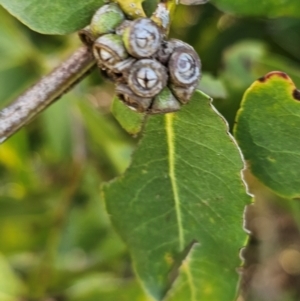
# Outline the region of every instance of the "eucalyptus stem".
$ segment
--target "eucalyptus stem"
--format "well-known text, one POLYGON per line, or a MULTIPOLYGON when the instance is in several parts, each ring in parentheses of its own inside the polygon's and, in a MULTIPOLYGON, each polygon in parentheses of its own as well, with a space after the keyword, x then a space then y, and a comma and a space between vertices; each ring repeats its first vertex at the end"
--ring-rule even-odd
POLYGON ((72 87, 83 79, 83 78, 95 64, 95 61, 92 54, 86 46, 80 48, 75 52, 48 75, 42 78, 34 85, 7 107, 0 111, 0 143, 4 141, 18 131, 22 127, 39 114, 43 110, 58 99, 72 87))

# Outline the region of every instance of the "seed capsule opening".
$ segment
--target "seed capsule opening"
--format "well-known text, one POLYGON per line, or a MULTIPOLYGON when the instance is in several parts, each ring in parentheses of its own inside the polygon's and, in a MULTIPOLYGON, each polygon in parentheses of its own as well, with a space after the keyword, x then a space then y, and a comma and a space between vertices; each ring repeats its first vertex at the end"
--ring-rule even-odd
POLYGON ((154 87, 154 86, 157 82, 159 80, 155 72, 151 68, 147 67, 143 68, 142 68, 136 73, 138 83, 144 88, 146 89, 150 89, 154 87))
POLYGON ((128 77, 128 83, 133 92, 138 95, 144 97, 153 97, 159 93, 167 84, 167 73, 165 67, 157 61, 149 59, 144 59, 138 61, 133 65, 128 77))
POLYGON ((162 38, 160 30, 156 24, 152 20, 144 18, 142 18, 132 22, 131 24, 125 31, 123 38, 126 48, 129 54, 137 58, 146 58, 151 56, 158 51, 161 43, 162 38))
POLYGON ((106 67, 111 68, 116 64, 124 60, 128 57, 128 53, 127 53, 122 41, 121 37, 115 34, 108 34, 98 38, 95 42, 93 48, 93 52, 94 56, 97 61, 98 65, 102 66, 102 65, 106 67))
POLYGON ((169 67, 170 75, 172 83, 176 84, 176 85, 184 87, 184 86, 191 85, 199 81, 201 69, 200 59, 195 51, 189 47, 180 46, 180 47, 175 49, 174 53, 171 56, 169 63, 169 67))

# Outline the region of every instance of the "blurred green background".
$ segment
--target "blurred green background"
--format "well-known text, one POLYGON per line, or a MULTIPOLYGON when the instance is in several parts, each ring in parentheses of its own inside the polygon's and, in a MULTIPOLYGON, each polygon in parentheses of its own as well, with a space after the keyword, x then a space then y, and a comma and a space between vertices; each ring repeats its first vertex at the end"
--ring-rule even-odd
MULTIPOLYGON (((119 125, 110 112, 114 86, 101 78, 99 70, 95 70, 90 76, 13 137, 0 146, 0 301, 29 300, 65 300, 144 301, 148 300, 134 277, 129 255, 124 245, 110 225, 100 193, 101 183, 112 179, 122 173, 129 164, 131 154, 138 139, 127 134, 119 125)), ((300 20, 289 18, 271 19, 241 18, 220 12, 213 5, 208 5, 193 7, 179 6, 172 24, 171 37, 179 38, 193 45, 201 57, 204 74, 199 88, 214 98, 214 104, 227 120, 231 128, 243 93, 254 80, 273 70, 286 71, 300 87, 300 20)), ((47 36, 36 33, 25 27, 0 7, 0 107, 4 106, 25 89, 56 66, 81 44, 76 34, 69 36, 47 36)))

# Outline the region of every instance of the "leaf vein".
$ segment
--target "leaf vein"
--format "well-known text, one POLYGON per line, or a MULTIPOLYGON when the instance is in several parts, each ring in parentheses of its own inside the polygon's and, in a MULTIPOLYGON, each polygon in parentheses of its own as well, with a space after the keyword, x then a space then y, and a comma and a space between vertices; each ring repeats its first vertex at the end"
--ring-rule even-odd
POLYGON ((179 243, 179 247, 182 251, 185 245, 182 221, 181 207, 178 189, 176 176, 175 171, 175 139, 173 119, 174 119, 174 113, 172 114, 166 114, 165 117, 165 125, 167 140, 168 149, 169 169, 169 173, 175 204, 175 208, 177 220, 178 227, 179 243))

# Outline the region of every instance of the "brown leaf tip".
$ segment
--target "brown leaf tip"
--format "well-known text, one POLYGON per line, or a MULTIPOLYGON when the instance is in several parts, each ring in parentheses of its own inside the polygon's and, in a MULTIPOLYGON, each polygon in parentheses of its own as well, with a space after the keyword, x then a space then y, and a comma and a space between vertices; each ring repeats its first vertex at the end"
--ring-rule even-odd
POLYGON ((296 89, 293 90, 293 95, 294 99, 300 101, 300 90, 296 89))
POLYGON ((289 79, 288 75, 286 73, 279 71, 273 71, 258 79, 258 81, 262 82, 262 83, 267 81, 269 79, 274 76, 278 76, 283 78, 284 79, 289 79))

